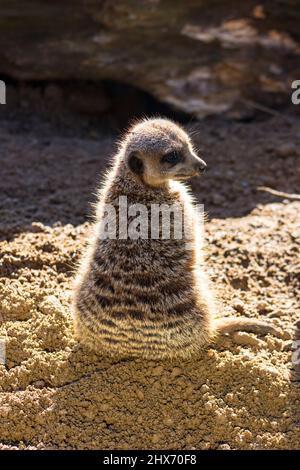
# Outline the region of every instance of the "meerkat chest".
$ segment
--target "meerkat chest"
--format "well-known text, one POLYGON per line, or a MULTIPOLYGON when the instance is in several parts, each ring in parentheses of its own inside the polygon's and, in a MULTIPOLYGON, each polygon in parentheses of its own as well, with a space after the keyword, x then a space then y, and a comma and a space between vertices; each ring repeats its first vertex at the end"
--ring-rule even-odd
MULTIPOLYGON (((166 250, 174 248, 178 249, 179 246, 194 237, 194 227, 198 223, 193 206, 192 202, 185 188, 180 186, 175 185, 173 189, 163 193, 151 193, 153 192, 139 194, 134 191, 123 194, 118 191, 113 191, 106 200, 99 207, 98 215, 99 225, 98 235, 99 239, 112 239, 122 241, 126 240, 131 241, 152 241, 155 243, 136 243, 136 249, 152 248, 156 251, 160 246, 160 242, 164 242, 163 246, 166 250)), ((130 243, 123 245, 131 247, 130 243)))
POLYGON ((167 277, 171 279, 180 278, 185 279, 193 271, 195 263, 194 244, 193 246, 194 232, 193 207, 188 195, 185 195, 185 188, 176 185, 165 193, 155 192, 143 193, 132 191, 125 194, 117 190, 111 191, 108 197, 99 209, 98 214, 97 240, 95 255, 95 263, 98 271, 108 273, 112 283, 123 286, 134 281, 156 284, 162 279, 167 277))

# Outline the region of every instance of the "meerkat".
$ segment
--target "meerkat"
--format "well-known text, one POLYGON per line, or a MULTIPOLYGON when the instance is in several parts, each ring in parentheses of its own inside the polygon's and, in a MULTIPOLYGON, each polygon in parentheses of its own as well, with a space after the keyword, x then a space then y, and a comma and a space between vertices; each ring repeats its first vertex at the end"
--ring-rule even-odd
MULTIPOLYGON (((200 242, 201 234, 199 217, 195 217, 194 200, 184 181, 202 174, 207 165, 196 153, 190 138, 183 128, 172 121, 160 118, 141 120, 129 129, 121 143, 99 192, 94 226, 86 251, 83 255, 75 281, 73 300, 73 315, 76 335, 83 344, 95 350, 117 355, 138 356, 154 359, 188 357, 200 351, 221 334, 240 330, 258 333, 279 335, 279 329, 263 321, 237 317, 217 319, 217 307, 206 271, 200 242), (159 237, 124 237, 117 228, 115 237, 103 237, 103 220, 107 216, 106 209, 108 204, 115 208, 117 223, 124 215, 118 207, 120 195, 127 198, 127 204, 138 204, 150 209, 153 204, 179 207, 186 211, 191 225, 189 238, 184 233, 181 239, 171 234, 168 238, 161 238, 162 220, 159 226, 159 237)), ((127 225, 134 219, 128 216, 127 225)))

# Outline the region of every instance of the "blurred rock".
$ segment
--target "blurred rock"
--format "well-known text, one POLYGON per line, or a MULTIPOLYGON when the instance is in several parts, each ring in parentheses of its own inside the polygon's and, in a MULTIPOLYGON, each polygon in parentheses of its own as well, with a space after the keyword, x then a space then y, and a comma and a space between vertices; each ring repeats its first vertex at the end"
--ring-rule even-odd
MULTIPOLYGON (((113 2, 78 0, 75 6, 65 1, 58 3, 39 0, 32 2, 4 0, 1 4, 1 32, 0 74, 22 80, 79 80, 88 81, 111 80, 132 85, 148 92, 158 99, 182 111, 201 117, 211 114, 227 113, 240 119, 249 119, 256 101, 265 106, 281 105, 290 103, 290 83, 300 74, 299 47, 300 8, 297 0, 286 2, 275 0, 259 5, 254 1, 200 2, 196 0, 165 2, 157 0, 117 0, 113 2)), ((93 93, 88 101, 75 97, 73 104, 76 108, 94 107, 96 112, 105 110, 108 104, 101 94, 93 101, 93 93)))

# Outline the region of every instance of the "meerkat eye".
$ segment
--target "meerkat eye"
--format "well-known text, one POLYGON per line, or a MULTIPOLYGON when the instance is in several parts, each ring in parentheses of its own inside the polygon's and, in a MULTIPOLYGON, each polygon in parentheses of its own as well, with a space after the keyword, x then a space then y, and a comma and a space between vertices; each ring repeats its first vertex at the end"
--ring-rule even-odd
POLYGON ((171 151, 163 156, 161 160, 164 163, 166 163, 174 165, 178 163, 182 158, 181 154, 177 151, 171 151))

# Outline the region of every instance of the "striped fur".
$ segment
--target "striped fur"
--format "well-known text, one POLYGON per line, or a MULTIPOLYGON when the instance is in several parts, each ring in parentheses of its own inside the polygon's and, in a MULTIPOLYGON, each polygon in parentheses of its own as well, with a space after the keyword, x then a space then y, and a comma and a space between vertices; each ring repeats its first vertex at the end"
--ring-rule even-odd
MULTIPOLYGON (((140 355, 153 358, 188 356, 202 347, 210 337, 210 320, 213 308, 212 300, 203 271, 200 251, 186 249, 186 239, 154 240, 99 240, 99 230, 103 209, 103 203, 115 203, 119 196, 127 196, 129 203, 143 203, 150 209, 150 204, 188 204, 189 210, 193 212, 193 200, 186 187, 180 182, 168 181, 163 185, 154 188, 137 179, 128 169, 124 161, 124 148, 128 148, 123 143, 119 152, 99 194, 93 235, 90 240, 88 249, 81 262, 75 285, 73 307, 76 332, 81 341, 94 349, 133 356, 140 355)), ((171 130, 189 143, 189 139, 182 129, 167 121, 162 121, 162 132, 167 134, 171 130)), ((147 121, 147 128, 151 128, 153 121, 147 121)), ((196 245, 197 227, 194 227, 196 245)), ((173 226, 171 222, 171 235, 173 226)))

